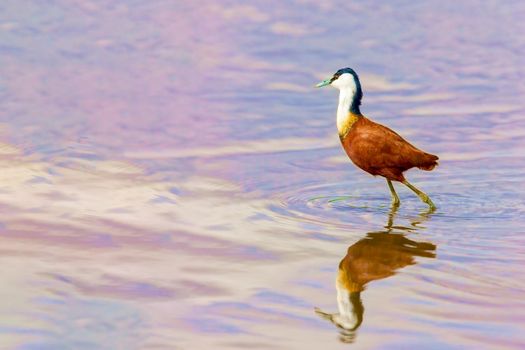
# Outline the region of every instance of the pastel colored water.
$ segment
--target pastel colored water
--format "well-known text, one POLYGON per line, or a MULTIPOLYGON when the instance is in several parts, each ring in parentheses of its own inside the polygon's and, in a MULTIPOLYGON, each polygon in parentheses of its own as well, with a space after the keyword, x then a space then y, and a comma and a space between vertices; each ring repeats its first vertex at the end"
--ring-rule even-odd
POLYGON ((341 1, 195 1, 9 0, 0 2, 0 320, 0 349, 335 349, 353 347, 363 349, 525 349, 525 98, 525 6, 522 2, 426 1, 359 2, 341 1), (312 88, 315 83, 347 65, 359 72, 364 90, 363 114, 391 127, 423 149, 440 156, 440 166, 433 172, 410 171, 407 178, 430 194, 439 209, 431 214, 409 191, 398 186, 402 205, 396 213, 389 209, 389 193, 384 180, 367 175, 350 164, 339 145, 335 127, 336 90, 312 88), (361 325, 353 331, 339 329, 313 309, 329 314, 337 313, 336 279, 341 261, 363 265, 360 276, 361 325))

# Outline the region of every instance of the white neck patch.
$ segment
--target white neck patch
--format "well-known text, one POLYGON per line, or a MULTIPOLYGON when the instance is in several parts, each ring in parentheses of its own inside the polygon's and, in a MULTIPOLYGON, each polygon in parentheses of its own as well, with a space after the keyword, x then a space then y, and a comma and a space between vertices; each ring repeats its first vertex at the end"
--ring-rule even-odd
POLYGON ((355 95, 357 88, 354 79, 352 75, 348 73, 344 73, 337 79, 330 84, 340 90, 339 100, 337 112, 337 126, 339 133, 343 132, 343 128, 347 121, 349 116, 349 110, 355 95))

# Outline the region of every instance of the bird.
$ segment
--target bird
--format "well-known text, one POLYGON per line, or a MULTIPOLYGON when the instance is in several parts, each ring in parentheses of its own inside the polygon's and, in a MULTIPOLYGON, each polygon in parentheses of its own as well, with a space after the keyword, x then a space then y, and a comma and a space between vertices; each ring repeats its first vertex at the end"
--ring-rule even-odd
POLYGON ((340 90, 337 112, 337 128, 340 140, 347 155, 356 166, 372 175, 385 177, 390 190, 393 206, 400 206, 400 201, 392 182, 394 181, 402 183, 415 193, 418 197, 432 209, 437 209, 428 195, 407 181, 403 173, 407 170, 415 167, 427 171, 433 170, 438 164, 438 156, 423 151, 414 146, 394 131, 389 128, 371 120, 361 113, 360 107, 363 94, 358 74, 351 68, 341 68, 329 78, 314 86, 318 88, 330 85, 340 90))
POLYGON ((409 239, 405 236, 406 232, 417 228, 417 224, 430 218, 432 211, 420 214, 418 218, 411 220, 411 228, 405 228, 400 232, 394 224, 394 220, 398 207, 393 206, 388 216, 388 222, 383 231, 368 232, 365 237, 348 247, 346 254, 339 264, 336 282, 338 313, 327 313, 318 308, 313 309, 316 314, 332 323, 341 330, 341 340, 345 342, 353 342, 356 336, 356 332, 363 322, 364 316, 364 308, 361 298, 361 294, 370 282, 387 278, 396 274, 399 269, 416 264, 416 257, 435 258, 436 245, 430 242, 422 242, 409 239))

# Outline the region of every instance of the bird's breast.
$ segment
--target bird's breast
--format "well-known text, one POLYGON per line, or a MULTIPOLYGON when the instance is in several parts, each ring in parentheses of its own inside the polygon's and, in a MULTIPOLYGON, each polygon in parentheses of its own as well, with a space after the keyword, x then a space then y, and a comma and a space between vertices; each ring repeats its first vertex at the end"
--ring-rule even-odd
POLYGON ((356 132, 357 126, 354 126, 348 130, 345 135, 340 135, 340 138, 342 146, 345 151, 350 158, 352 159, 354 155, 355 147, 353 147, 354 142, 358 133, 356 132))
POLYGON ((351 112, 348 112, 345 118, 344 117, 342 121, 339 120, 339 115, 338 117, 338 121, 337 126, 339 135, 341 140, 345 138, 353 127, 362 117, 361 115, 355 114, 351 112))
POLYGON ((368 147, 364 147, 369 143, 364 141, 370 137, 366 131, 366 126, 361 125, 364 123, 361 118, 352 126, 344 136, 340 136, 341 143, 344 150, 347 155, 354 164, 361 169, 373 175, 377 175, 372 168, 370 162, 371 151, 368 147))

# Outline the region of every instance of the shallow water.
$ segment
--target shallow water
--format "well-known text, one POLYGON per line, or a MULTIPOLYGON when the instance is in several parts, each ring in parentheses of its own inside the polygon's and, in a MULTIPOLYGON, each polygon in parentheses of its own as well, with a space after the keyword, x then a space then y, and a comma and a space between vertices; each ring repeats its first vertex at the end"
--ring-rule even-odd
POLYGON ((5 1, 0 4, 0 278, 0 344, 2 349, 262 349, 414 348, 437 349, 524 348, 525 304, 525 167, 524 148, 525 6, 520 2, 425 2, 397 1, 388 3, 315 1, 279 2, 147 1, 5 1), (352 66, 360 75, 364 91, 363 114, 393 128, 422 149, 440 155, 440 166, 432 172, 410 171, 407 178, 431 195, 439 209, 430 213, 409 190, 397 186, 403 203, 397 211, 389 209, 389 191, 383 179, 370 177, 350 164, 340 147, 335 130, 336 90, 313 90, 313 85, 343 66, 352 66), (353 266, 352 314, 361 324, 353 331, 337 328, 328 318, 338 310, 336 278, 340 266, 353 266))

